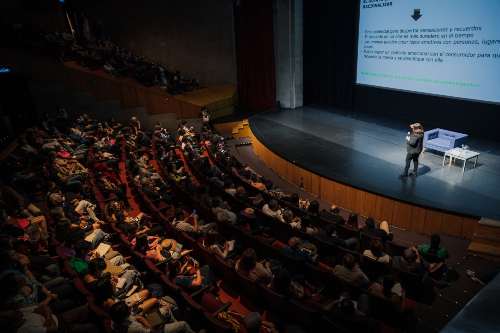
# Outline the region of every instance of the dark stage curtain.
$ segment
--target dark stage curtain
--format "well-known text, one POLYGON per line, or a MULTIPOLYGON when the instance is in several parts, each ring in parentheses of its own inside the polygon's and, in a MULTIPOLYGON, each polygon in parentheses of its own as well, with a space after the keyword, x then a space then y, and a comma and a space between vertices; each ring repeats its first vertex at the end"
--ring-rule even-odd
POLYGON ((353 102, 353 94, 355 75, 357 24, 358 0, 341 1, 323 0, 304 1, 304 49, 303 53, 304 69, 304 104, 311 104, 324 105, 351 109, 353 102))
POLYGON ((274 107, 276 98, 273 25, 273 1, 267 0, 238 0, 235 5, 235 19, 236 47, 238 82, 238 91, 240 104, 244 110, 253 112, 258 111, 262 111, 274 107))

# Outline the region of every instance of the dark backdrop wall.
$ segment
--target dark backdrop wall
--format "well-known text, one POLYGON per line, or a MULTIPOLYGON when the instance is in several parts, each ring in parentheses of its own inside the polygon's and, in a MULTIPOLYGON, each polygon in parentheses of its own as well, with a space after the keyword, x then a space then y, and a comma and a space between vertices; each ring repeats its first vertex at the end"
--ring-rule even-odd
POLYGON ((238 75, 238 92, 241 110, 247 112, 258 112, 267 110, 274 107, 276 103, 276 85, 275 70, 273 20, 273 1, 269 0, 237 0, 235 7, 235 17, 236 47, 238 75))
POLYGON ((357 0, 341 1, 323 0, 303 1, 304 13, 303 71, 304 75, 304 104, 317 104, 348 108, 352 107, 353 95, 353 88, 352 83, 354 79, 355 61, 355 43, 357 28, 356 24, 357 6, 357 0))
POLYGON ((482 103, 425 95, 358 86, 355 91, 355 112, 367 113, 383 117, 390 117, 409 124, 416 121, 422 122, 427 129, 438 128, 444 128, 461 132, 477 137, 500 141, 500 132, 499 128, 500 116, 500 105, 482 103))
POLYGON ((63 10, 58 0, 2 0, 0 3, 0 25, 4 24, 10 26, 14 24, 19 25, 23 25, 32 29, 35 31, 64 31, 66 28, 66 23, 63 10))
POLYGON ((189 76, 197 77, 203 85, 231 83, 236 84, 236 66, 234 44, 233 0, 161 0, 73 0, 72 4, 86 13, 90 21, 102 26, 104 33, 110 36, 112 40, 138 54, 162 63, 173 69, 177 69, 189 76))
POLYGON ((344 109, 353 113, 368 114, 392 119, 405 123, 420 121, 428 128, 440 127, 463 132, 471 135, 500 141, 500 131, 498 127, 500 120, 500 105, 475 102, 369 87, 355 85, 355 79, 358 15, 358 0, 340 2, 326 0, 304 1, 304 104, 313 104, 344 109))

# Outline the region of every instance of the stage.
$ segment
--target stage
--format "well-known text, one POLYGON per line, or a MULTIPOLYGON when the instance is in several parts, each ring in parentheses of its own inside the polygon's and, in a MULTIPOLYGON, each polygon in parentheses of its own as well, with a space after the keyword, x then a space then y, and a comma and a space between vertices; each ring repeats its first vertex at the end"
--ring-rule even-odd
MULTIPOLYGON (((420 160, 419 177, 402 179, 398 177, 402 172, 406 153, 405 138, 407 130, 406 125, 382 119, 373 119, 368 116, 352 116, 340 111, 323 109, 314 107, 306 107, 294 110, 283 110, 260 114, 249 118, 251 131, 257 140, 273 153, 297 166, 317 175, 354 188, 409 204, 442 212, 476 218, 485 217, 500 220, 500 147, 498 143, 485 141, 472 137, 467 143, 471 149, 481 153, 476 168, 472 169, 472 162, 462 175, 461 161, 451 166, 442 166, 443 154, 430 152, 422 154, 420 160)), ((446 129, 446 123, 441 126, 446 129)))

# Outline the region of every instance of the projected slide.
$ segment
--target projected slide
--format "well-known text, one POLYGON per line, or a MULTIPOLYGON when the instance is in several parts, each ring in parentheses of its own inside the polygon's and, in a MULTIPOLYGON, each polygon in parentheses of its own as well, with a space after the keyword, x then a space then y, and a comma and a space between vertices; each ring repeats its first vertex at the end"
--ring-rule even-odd
POLYGON ((500 103, 500 0, 360 0, 360 9, 357 73, 357 83, 366 85, 490 102, 500 103))

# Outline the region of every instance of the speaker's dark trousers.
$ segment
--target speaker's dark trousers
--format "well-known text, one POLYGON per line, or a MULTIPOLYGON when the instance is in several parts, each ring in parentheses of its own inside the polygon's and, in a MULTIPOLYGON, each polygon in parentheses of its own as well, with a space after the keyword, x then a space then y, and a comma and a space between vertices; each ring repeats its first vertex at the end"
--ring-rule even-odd
POLYGON ((406 164, 404 172, 404 175, 408 175, 408 173, 410 166, 411 161, 413 161, 414 171, 415 174, 417 174, 418 167, 419 161, 419 157, 420 153, 407 153, 406 158, 406 164))

